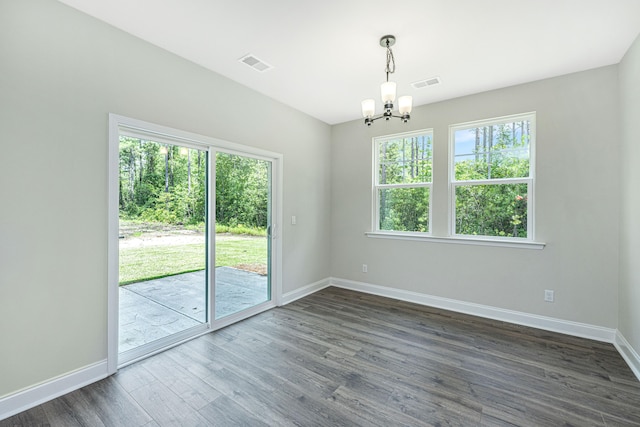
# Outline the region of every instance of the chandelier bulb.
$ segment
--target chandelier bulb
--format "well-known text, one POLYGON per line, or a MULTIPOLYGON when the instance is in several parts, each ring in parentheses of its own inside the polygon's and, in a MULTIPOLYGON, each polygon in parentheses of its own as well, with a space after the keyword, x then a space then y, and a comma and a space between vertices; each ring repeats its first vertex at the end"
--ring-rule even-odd
POLYGON ((367 99, 362 101, 362 111, 363 117, 367 118, 371 118, 375 113, 375 100, 373 99, 367 99))

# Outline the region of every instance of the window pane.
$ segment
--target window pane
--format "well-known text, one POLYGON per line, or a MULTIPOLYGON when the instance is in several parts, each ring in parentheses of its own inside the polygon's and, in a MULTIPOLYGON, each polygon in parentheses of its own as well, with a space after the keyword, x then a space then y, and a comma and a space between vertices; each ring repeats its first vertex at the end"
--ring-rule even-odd
POLYGON ((119 318, 118 335, 118 350, 120 363, 180 340, 208 321, 206 232, 207 178, 208 151, 119 135, 119 247, 118 270, 119 276, 118 299, 119 318))
POLYGON ((495 184, 493 185, 480 185, 458 186, 455 191, 456 203, 456 234, 473 235, 515 237, 527 238, 527 206, 528 184, 495 184))
POLYGON ((271 223, 271 162, 242 155, 217 152, 215 159, 215 214, 216 222, 215 245, 215 291, 215 320, 247 310, 271 299, 270 265, 271 249, 268 227, 271 223), (247 231, 254 236, 242 235, 247 231))
POLYGON ((378 183, 383 184, 418 183, 431 182, 432 170, 432 139, 430 134, 423 135, 378 142, 379 158, 378 183))
POLYGON ((455 179, 459 181, 468 180, 529 177, 529 157, 531 126, 528 120, 516 122, 454 131, 455 179))
POLYGON ((379 229, 390 231, 429 232, 429 206, 430 188, 426 187, 420 187, 418 188, 390 188, 380 189, 378 195, 380 203, 379 222, 379 229))

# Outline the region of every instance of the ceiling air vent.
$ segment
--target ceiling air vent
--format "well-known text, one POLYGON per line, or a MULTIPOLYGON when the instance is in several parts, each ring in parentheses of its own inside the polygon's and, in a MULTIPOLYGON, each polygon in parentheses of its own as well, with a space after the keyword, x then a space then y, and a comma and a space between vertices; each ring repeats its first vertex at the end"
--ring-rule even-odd
POLYGON ((431 86, 437 85, 441 83, 439 77, 434 77, 418 81, 411 83, 411 86, 415 89, 420 89, 431 86))
POLYGON ((264 72, 274 67, 261 60, 251 54, 248 54, 238 60, 243 63, 260 72, 264 72))

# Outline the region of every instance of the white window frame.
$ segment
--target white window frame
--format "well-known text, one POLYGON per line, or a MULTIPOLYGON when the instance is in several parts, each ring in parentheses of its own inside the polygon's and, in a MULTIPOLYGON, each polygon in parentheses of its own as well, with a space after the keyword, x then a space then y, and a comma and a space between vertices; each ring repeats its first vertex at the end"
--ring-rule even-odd
POLYGON ((520 114, 499 117, 451 125, 449 127, 449 162, 448 166, 449 202, 449 233, 452 238, 475 239, 487 241, 534 242, 535 238, 535 220, 534 216, 535 208, 535 155, 536 133, 536 112, 529 112, 520 114), (473 180, 457 181, 455 177, 455 132, 462 130, 474 129, 479 127, 492 126, 529 120, 530 126, 529 155, 529 176, 522 178, 508 178, 473 180), (523 183, 528 185, 527 200, 527 237, 523 238, 504 236, 472 235, 456 233, 456 188, 463 186, 513 184, 518 184, 523 183))
POLYGON ((432 228, 433 170, 433 152, 434 144, 432 128, 415 131, 393 134, 372 138, 373 157, 372 186, 372 227, 373 233, 366 233, 371 234, 379 233, 400 236, 430 236, 432 228), (431 157, 432 171, 431 181, 427 182, 403 184, 379 184, 379 164, 380 160, 379 155, 379 143, 394 139, 401 139, 427 135, 431 137, 431 147, 432 153, 431 157), (380 209, 379 190, 391 188, 423 188, 425 187, 429 188, 429 207, 428 232, 408 231, 380 230, 380 209))

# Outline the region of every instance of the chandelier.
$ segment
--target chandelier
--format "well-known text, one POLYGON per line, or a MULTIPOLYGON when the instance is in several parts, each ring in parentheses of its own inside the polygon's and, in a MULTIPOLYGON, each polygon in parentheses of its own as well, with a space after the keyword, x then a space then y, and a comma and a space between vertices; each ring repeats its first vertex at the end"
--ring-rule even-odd
POLYGON ((384 112, 375 118, 375 99, 367 99, 362 101, 362 113, 365 119, 365 124, 369 126, 376 120, 383 118, 388 121, 392 117, 401 119, 404 123, 408 122, 412 108, 412 96, 402 96, 398 98, 398 111, 399 115, 393 115, 394 102, 396 97, 396 83, 389 80, 389 74, 395 73, 395 61, 391 48, 396 42, 395 36, 391 35, 385 35, 380 40, 380 45, 386 49, 386 82, 381 84, 381 96, 384 107, 384 112))

